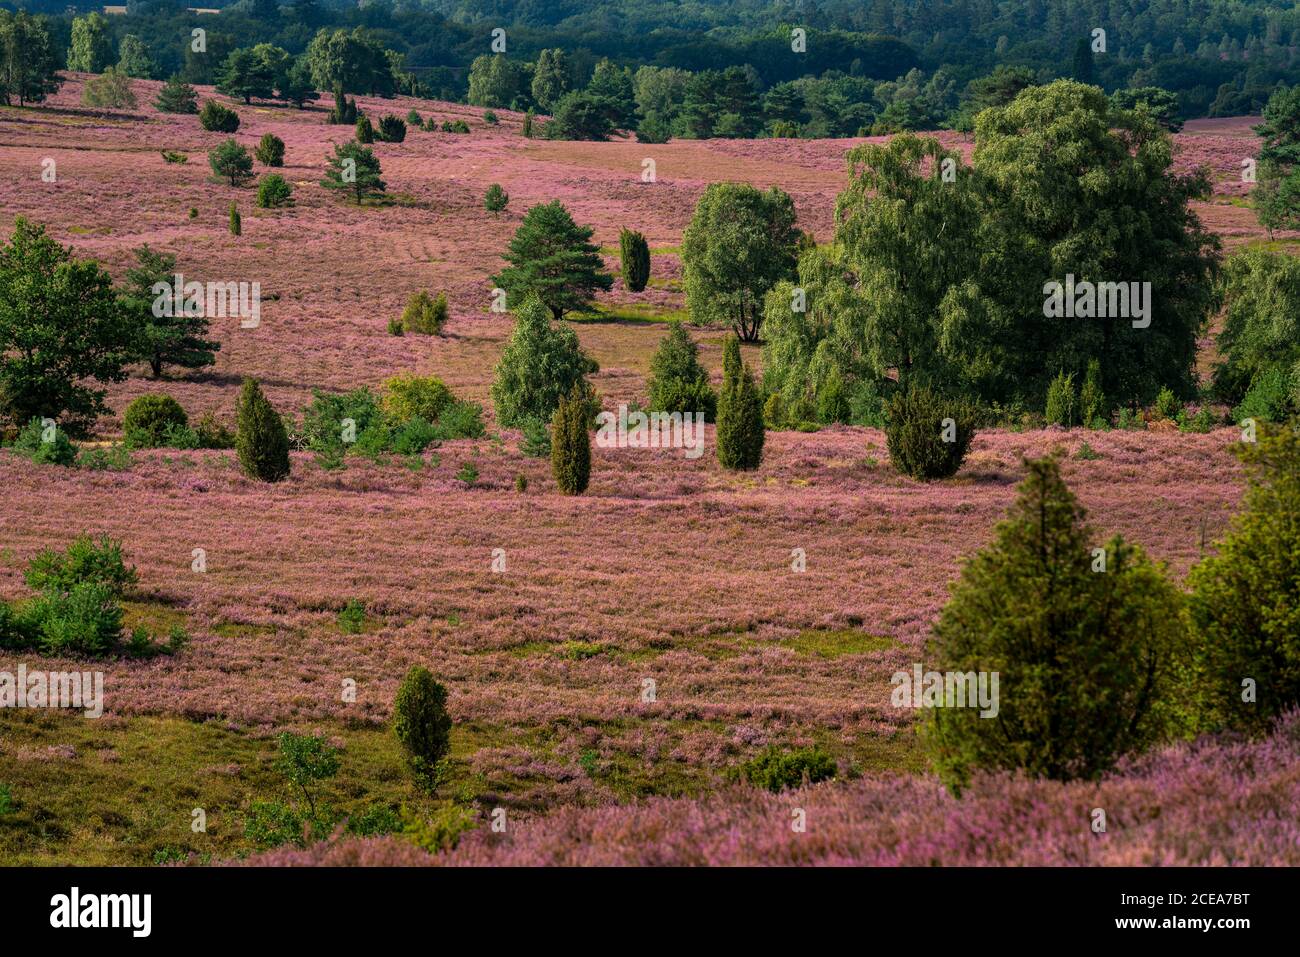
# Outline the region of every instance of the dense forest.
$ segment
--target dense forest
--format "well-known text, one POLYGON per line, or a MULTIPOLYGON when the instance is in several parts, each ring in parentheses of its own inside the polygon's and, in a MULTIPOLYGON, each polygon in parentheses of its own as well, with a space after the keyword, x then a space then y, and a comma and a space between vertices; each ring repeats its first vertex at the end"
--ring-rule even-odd
MULTIPOLYGON (((267 42, 292 54, 305 53, 321 29, 361 30, 393 56, 397 88, 450 99, 470 99, 473 62, 489 51, 493 29, 505 30, 505 59, 514 64, 485 104, 547 110, 554 104, 533 96, 533 75, 543 51, 561 50, 559 92, 582 90, 603 59, 632 74, 645 66, 701 74, 714 86, 725 69, 744 70, 742 101, 752 100, 750 117, 723 104, 717 111, 741 115, 741 122, 682 124, 678 109, 659 109, 646 137, 754 134, 820 136, 966 125, 973 111, 1027 85, 1065 76, 1096 83, 1108 91, 1160 88, 1173 94, 1181 117, 1258 113, 1273 88, 1294 70, 1300 51, 1300 10, 1273 0, 1003 0, 826 0, 820 3, 755 0, 636 0, 614 6, 592 0, 371 0, 358 5, 319 0, 240 0, 215 15, 191 12, 177 0, 131 0, 125 14, 106 17, 114 50, 130 35, 136 72, 157 78, 178 74, 190 82, 215 82, 230 51, 267 42), (205 55, 193 54, 188 39, 196 26, 208 31, 205 55), (794 29, 804 30, 803 50, 791 41, 794 29)), ((100 7, 52 0, 0 4, 49 17, 47 28, 61 65, 71 44, 73 18, 100 7)), ((684 96, 690 77, 674 72, 666 77, 684 96)))

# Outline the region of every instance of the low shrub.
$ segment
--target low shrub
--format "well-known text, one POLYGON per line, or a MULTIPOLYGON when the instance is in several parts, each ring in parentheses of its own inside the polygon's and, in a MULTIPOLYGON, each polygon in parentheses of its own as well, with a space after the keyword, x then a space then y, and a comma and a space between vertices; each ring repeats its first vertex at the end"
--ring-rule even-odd
POLYGON ((74 539, 62 554, 49 548, 39 553, 30 561, 24 578, 29 587, 37 591, 53 590, 68 591, 77 585, 91 584, 105 586, 113 598, 121 598, 128 587, 137 583, 138 576, 134 568, 125 564, 121 542, 104 535, 97 541, 85 534, 74 539))
POLYGON ((421 291, 410 297, 401 317, 401 323, 404 331, 432 335, 440 335, 449 313, 446 293, 441 291, 435 300, 427 292, 421 291))
POLYGON ((262 208, 280 208, 295 205, 292 196, 292 187, 288 181, 278 174, 268 174, 259 181, 257 191, 257 207, 262 208))
POLYGON ((927 480, 950 477, 956 473, 964 460, 974 435, 974 410, 964 402, 942 398, 926 387, 914 387, 897 392, 886 404, 886 443, 892 462, 897 470, 916 479, 927 480))
POLYGON ((135 448, 148 448, 166 445, 168 427, 185 427, 188 423, 188 416, 178 402, 171 396, 163 393, 140 395, 128 405, 123 416, 124 433, 128 444, 135 448))
POLYGON ((734 776, 754 786, 776 793, 804 785, 835 778, 837 770, 836 764, 827 754, 816 748, 807 748, 784 752, 774 746, 768 748, 757 757, 741 765, 733 772, 734 776))
POLYGON ((380 120, 374 132, 377 139, 383 142, 399 143, 404 141, 407 130, 405 122, 396 116, 384 115, 380 120))
POLYGON ((285 151, 285 144, 283 140, 269 132, 263 135, 253 151, 258 161, 267 166, 274 167, 282 167, 285 151))
POLYGON ((71 466, 75 464, 78 450, 63 430, 50 420, 34 418, 19 432, 12 449, 39 464, 52 464, 64 466, 71 466))
POLYGON ((365 604, 357 599, 350 599, 342 610, 337 614, 337 624, 342 632, 348 634, 357 634, 363 631, 367 620, 365 604))
POLYGON ((198 447, 204 449, 233 449, 235 445, 235 434, 218 420, 213 413, 207 412, 199 419, 194 428, 198 447))
POLYGON ((204 104, 199 114, 199 121, 203 129, 212 132, 233 133, 238 130, 240 123, 238 114, 214 100, 207 100, 204 104))
POLYGON ((430 422, 436 421, 457 399, 439 378, 408 375, 397 375, 385 381, 381 407, 386 414, 401 423, 418 415, 430 422))

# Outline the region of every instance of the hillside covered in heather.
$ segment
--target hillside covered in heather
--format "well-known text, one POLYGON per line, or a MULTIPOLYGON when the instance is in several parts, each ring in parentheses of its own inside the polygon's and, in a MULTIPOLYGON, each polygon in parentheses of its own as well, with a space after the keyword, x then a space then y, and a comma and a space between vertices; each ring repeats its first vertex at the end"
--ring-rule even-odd
MULTIPOLYGON (((0 107, 0 239, 17 244, 19 216, 124 287, 144 245, 171 255, 186 281, 259 283, 259 322, 211 318, 212 361, 151 374, 145 354, 102 386, 104 407, 80 433, 51 422, 72 458, 46 461, 40 418, 6 421, 0 461, 0 671, 99 669, 105 678, 102 718, 28 708, 0 713, 0 864, 462 864, 469 865, 848 864, 1296 864, 1300 777, 1295 716, 1213 727, 1172 695, 1167 734, 1151 735, 1104 773, 1061 782, 993 768, 960 793, 933 769, 917 712, 894 703, 891 676, 935 659, 935 630, 962 571, 1024 499, 1030 461, 1050 460, 1089 521, 1089 549, 1118 536, 1144 550, 1134 561, 1181 597, 1250 505, 1247 480, 1286 471, 1288 425, 1257 415, 1269 462, 1239 459, 1262 373, 1229 398, 1209 387, 1225 357, 1223 331, 1244 293, 1213 303, 1191 344, 1187 389, 1113 404, 1098 421, 1036 405, 986 403, 958 468, 936 481, 905 474, 887 436, 885 401, 776 419, 769 388, 761 398, 761 464, 737 469, 718 459, 723 412, 702 426, 704 452, 590 445, 590 483, 567 495, 558 417, 538 453, 535 422, 504 421, 500 371, 526 307, 495 308, 510 245, 532 209, 558 200, 589 237, 609 286, 554 321, 593 362, 572 402, 648 409, 657 354, 691 309, 685 236, 711 184, 725 181, 788 194, 804 257, 843 241, 835 209, 854 181, 849 151, 890 145, 890 135, 579 140, 524 135, 547 114, 409 95, 348 94, 360 115, 406 119, 404 138, 369 143, 385 188, 362 202, 324 185, 330 158, 357 140, 354 123, 329 123, 330 95, 299 108, 255 96, 249 104, 200 82, 195 92, 239 115, 236 132, 206 131, 194 114, 158 111, 162 80, 133 78, 135 106, 86 106, 85 90, 103 74, 75 71, 39 104, 0 107), (135 574, 95 609, 120 607, 120 643, 91 650, 32 611, 75 592, 41 554, 62 553, 84 535, 112 539, 135 574), (335 448, 322 408, 364 387, 391 418, 401 395, 393 377, 416 377, 466 419, 383 435, 386 446, 335 448), (446 752, 426 779, 393 729, 403 688, 418 666, 445 688, 446 752), (141 439, 127 409, 163 392, 182 408, 189 428, 204 420, 231 433, 226 440, 141 439), (251 379, 280 429, 285 474, 259 476, 244 445, 251 379), (268 135, 283 142, 282 166, 262 163, 238 185, 208 160, 230 140, 252 152, 268 135), (284 764, 328 754, 310 795, 326 812, 312 822, 284 764), (629 290, 620 245, 624 229, 643 234, 650 280, 629 290), (431 335, 406 317, 420 292, 447 306, 431 335), (259 206, 258 183, 276 174, 292 189, 292 205, 259 206), (760 779, 765 760, 813 756, 783 782, 760 779), (508 194, 503 209, 484 205, 492 185, 508 194)), ((1218 261, 1243 253, 1294 258, 1298 232, 1261 226, 1241 164, 1261 151, 1257 116, 1191 119, 1170 137, 1173 177, 1204 175, 1208 188, 1186 206, 1218 261)), ((738 343, 731 323, 687 323, 709 393, 735 395, 723 354, 735 348, 755 390, 782 354, 771 337, 738 343)), ((1277 585, 1278 644, 1295 641, 1291 565, 1241 586, 1277 585)), ((1257 511, 1282 542, 1295 532, 1285 474, 1257 511)), ((944 128, 933 137, 968 169, 977 148, 973 133, 944 128)), ((1188 650, 1187 670, 1218 667, 1188 650)), ((1284 281, 1277 315, 1294 320, 1284 281)))

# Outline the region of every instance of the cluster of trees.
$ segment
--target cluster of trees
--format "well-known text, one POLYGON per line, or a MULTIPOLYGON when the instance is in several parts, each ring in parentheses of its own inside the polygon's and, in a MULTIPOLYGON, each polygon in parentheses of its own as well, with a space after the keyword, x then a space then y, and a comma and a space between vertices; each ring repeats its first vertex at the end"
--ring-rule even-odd
POLYGON ((1112 90, 1157 90, 1175 115, 1233 115, 1258 110, 1300 59, 1300 15, 1279 3, 1235 4, 1229 0, 1085 2, 1022 0, 995 6, 984 0, 834 2, 793 14, 781 3, 694 5, 690 11, 649 0, 611 20, 593 1, 565 5, 563 19, 540 15, 533 4, 501 2, 488 11, 448 4, 336 6, 301 0, 285 7, 250 0, 225 8, 219 17, 194 15, 167 0, 144 0, 121 17, 71 16, 52 3, 46 28, 51 61, 96 73, 110 66, 128 77, 178 76, 190 83, 224 82, 244 96, 276 96, 300 104, 295 91, 334 90, 375 95, 407 93, 557 114, 556 134, 598 139, 612 128, 635 129, 651 143, 670 136, 835 135, 969 126, 982 99, 996 94, 1007 70, 1040 84, 1065 75, 1112 90), (485 54, 486 38, 494 28, 506 28, 509 53, 485 54), (194 28, 206 31, 202 50, 187 42, 194 28), (1096 28, 1106 30, 1104 48, 1093 49, 1096 28))
POLYGON ((1300 227, 1300 86, 1280 86, 1270 98, 1263 111, 1263 123, 1255 128, 1262 140, 1262 146, 1257 156, 1256 185, 1252 192, 1252 200, 1261 224, 1265 226, 1271 238, 1274 229, 1294 229, 1300 227))
POLYGON ((212 364, 219 344, 207 338, 208 320, 176 308, 173 316, 155 314, 153 284, 161 282, 171 286, 176 268, 175 257, 143 246, 135 251, 137 263, 117 286, 97 262, 78 258, 46 234, 44 228, 19 216, 10 241, 0 245, 0 414, 17 428, 35 419, 52 418, 73 435, 85 433, 105 410, 103 384, 125 380, 131 365, 146 362, 157 376, 168 366, 193 369, 212 364))
MULTIPOLYGON (((855 410, 859 421, 870 421, 893 390, 921 385, 992 408, 1042 410, 1052 381, 1063 371, 1082 383, 1095 362, 1103 418, 1121 406, 1146 406, 1166 387, 1182 398, 1194 397, 1196 341, 1216 300, 1217 241, 1200 226, 1188 203, 1210 191, 1204 177, 1173 172, 1169 136, 1149 110, 1117 111, 1098 87, 1059 81, 1023 91, 1011 104, 978 115, 972 166, 933 140, 904 134, 883 145, 867 144, 850 152, 850 186, 838 197, 835 239, 826 248, 803 248, 791 273, 772 284, 750 277, 746 298, 763 297, 764 391, 777 392, 796 419, 815 420, 818 407, 855 410), (1136 302, 1093 318, 1048 318, 1045 285, 1069 277, 1078 282, 1150 283, 1146 318, 1138 318, 1136 302), (846 394, 847 402, 824 402, 826 391, 846 394)), ((689 293, 694 264, 683 248, 689 293)))
POLYGON ((57 91, 61 83, 58 73, 60 62, 45 19, 33 16, 24 11, 12 12, 0 9, 0 102, 7 106, 15 102, 20 106, 40 102, 48 95, 57 91))

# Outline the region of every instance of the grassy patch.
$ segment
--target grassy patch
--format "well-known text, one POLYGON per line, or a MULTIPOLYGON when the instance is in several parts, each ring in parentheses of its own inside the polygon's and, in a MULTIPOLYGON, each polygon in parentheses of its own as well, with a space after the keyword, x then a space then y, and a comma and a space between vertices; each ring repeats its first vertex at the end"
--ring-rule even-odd
POLYGON ((889 636, 877 636, 855 629, 832 630, 828 629, 816 629, 802 632, 792 638, 782 640, 779 644, 801 654, 831 659, 848 655, 867 654, 899 647, 901 643, 889 636))
POLYGON ((571 313, 566 318, 575 323, 602 323, 647 324, 666 323, 676 320, 687 322, 689 317, 686 309, 664 309, 641 303, 631 304, 597 304, 589 311, 582 313, 571 313))

